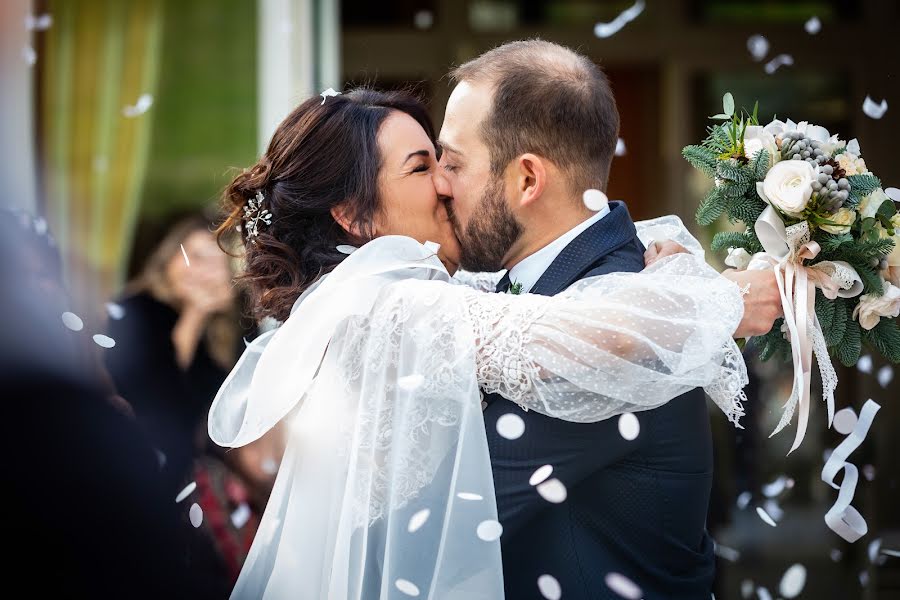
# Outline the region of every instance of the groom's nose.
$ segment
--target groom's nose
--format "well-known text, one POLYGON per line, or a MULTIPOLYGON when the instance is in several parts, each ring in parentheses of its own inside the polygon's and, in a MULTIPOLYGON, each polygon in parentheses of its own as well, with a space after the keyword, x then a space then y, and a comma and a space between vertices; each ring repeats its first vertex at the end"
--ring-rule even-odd
POLYGON ((435 189, 439 197, 440 197, 444 200, 448 200, 452 199, 452 189, 446 176, 438 169, 433 176, 433 181, 435 189))

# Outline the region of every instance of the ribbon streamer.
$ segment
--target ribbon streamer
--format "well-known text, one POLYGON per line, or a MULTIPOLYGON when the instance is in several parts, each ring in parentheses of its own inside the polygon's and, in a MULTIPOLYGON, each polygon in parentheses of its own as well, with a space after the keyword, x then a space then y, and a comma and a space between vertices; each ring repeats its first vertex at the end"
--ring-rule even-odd
POLYGON ((880 408, 879 404, 870 399, 866 403, 853 430, 834 450, 824 466, 821 476, 823 481, 839 491, 838 497, 831 509, 826 514, 824 519, 828 527, 849 543, 853 543, 866 534, 868 530, 866 521, 858 511, 851 505, 858 481, 858 468, 853 464, 846 461, 849 455, 860 446, 865 439, 876 414, 880 408), (840 487, 833 482, 842 468, 845 472, 840 487))
POLYGON ((803 441, 808 424, 812 359, 814 353, 822 377, 823 395, 827 404, 829 428, 832 424, 834 413, 834 393, 837 383, 837 376, 827 352, 827 345, 815 312, 815 288, 821 288, 826 298, 832 300, 838 297, 854 297, 862 292, 863 286, 859 275, 851 265, 842 261, 824 261, 811 265, 803 264, 815 258, 821 251, 819 244, 811 240, 809 226, 805 221, 786 228, 776 210, 769 204, 753 227, 765 251, 755 254, 748 269, 774 269, 781 298, 785 324, 789 333, 794 371, 793 387, 780 422, 771 435, 773 436, 787 426, 798 406, 800 410, 795 440, 788 454, 797 449, 803 441))

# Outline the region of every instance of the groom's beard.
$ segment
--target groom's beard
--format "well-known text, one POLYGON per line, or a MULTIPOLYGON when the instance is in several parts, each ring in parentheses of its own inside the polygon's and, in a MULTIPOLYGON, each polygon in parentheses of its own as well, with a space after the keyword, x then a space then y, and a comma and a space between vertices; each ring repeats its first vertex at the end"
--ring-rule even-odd
POLYGON ((500 178, 493 178, 486 187, 465 229, 461 230, 455 216, 451 212, 451 219, 458 233, 461 247, 460 268, 472 272, 494 272, 503 269, 503 258, 522 234, 523 228, 508 207, 500 178))

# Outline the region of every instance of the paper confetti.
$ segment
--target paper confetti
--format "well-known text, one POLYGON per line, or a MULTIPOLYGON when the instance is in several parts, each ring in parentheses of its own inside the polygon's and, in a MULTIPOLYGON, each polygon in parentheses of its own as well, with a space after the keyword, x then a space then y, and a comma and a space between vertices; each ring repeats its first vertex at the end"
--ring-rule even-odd
POLYGON ((430 509, 422 509, 414 514, 409 521, 407 529, 410 534, 421 528, 428 519, 430 515, 430 509))
POLYGON ((495 541, 501 537, 503 528, 501 524, 495 520, 487 520, 481 522, 477 527, 476 531, 478 538, 484 541, 489 542, 495 541))
POLYGON ((323 98, 322 105, 324 105, 328 97, 332 97, 340 95, 341 93, 336 91, 332 88, 328 88, 320 94, 323 98))
POLYGON ((252 515, 249 505, 245 502, 242 502, 231 514, 230 516, 232 524, 236 529, 241 529, 249 520, 252 515))
POLYGON ((886 389, 892 380, 894 375, 894 371, 892 365, 885 365, 879 369, 877 375, 877 379, 880 386, 886 389))
POLYGON ((583 202, 586 208, 592 211, 597 212, 608 206, 608 198, 604 192, 594 189, 588 189, 583 194, 583 202))
POLYGON ((863 373, 871 374, 873 366, 872 356, 867 354, 860 357, 856 365, 858 370, 863 373))
POLYGON ((778 525, 776 523, 768 513, 761 507, 757 506, 756 511, 759 517, 767 524, 775 528, 778 525))
POLYGON ((543 597, 548 600, 560 600, 562 596, 562 592, 560 584, 553 576, 546 574, 539 576, 537 582, 538 588, 543 597))
POLYGON ((153 103, 154 97, 150 94, 142 94, 134 105, 126 105, 123 109, 123 113, 125 117, 132 118, 139 116, 145 113, 149 110, 153 103))
POLYGON ((564 502, 567 496, 567 490, 564 484, 556 478, 553 478, 542 483, 537 486, 537 491, 546 501, 557 504, 564 502))
POLYGON ((645 7, 645 0, 637 0, 632 6, 622 12, 614 19, 607 23, 597 23, 594 28, 594 35, 599 38, 608 38, 620 31, 624 26, 638 17, 643 11, 645 7))
POLYGON ((203 519, 203 512, 201 507, 195 502, 190 508, 189 513, 190 522, 194 528, 198 528, 201 526, 203 519))
POLYGON ((605 580, 606 585, 615 593, 624 598, 631 600, 639 600, 642 596, 642 590, 632 581, 623 575, 615 572, 611 572, 606 575, 605 580))
POLYGON ((84 326, 83 321, 80 317, 73 313, 69 312, 64 312, 61 316, 62 321, 65 326, 69 329, 73 331, 81 331, 84 326))
POLYGON ((180 503, 191 494, 195 490, 197 486, 196 482, 191 482, 180 491, 175 500, 176 503, 180 503))
POLYGON ((863 465, 862 471, 864 478, 868 481, 873 481, 875 477, 875 470, 874 466, 870 464, 863 465))
POLYGON ((356 251, 357 249, 356 247, 348 245, 339 245, 335 248, 339 252, 349 255, 356 251))
POLYGON ((833 562, 838 562, 842 559, 843 555, 842 551, 838 549, 832 549, 830 552, 830 557, 833 562))
POLYGON ((822 25, 821 20, 816 16, 814 16, 805 22, 804 27, 805 31, 810 35, 814 35, 820 32, 822 25))
POLYGON ((754 591, 754 584, 752 580, 743 580, 741 583, 741 597, 748 600, 754 591))
POLYGON ((525 428, 525 424, 521 417, 515 414, 508 413, 503 415, 497 420, 496 427, 497 432, 503 437, 509 440, 514 440, 519 438, 524 434, 525 428))
POLYGON ((794 64, 794 60, 792 56, 788 54, 779 54, 765 65, 764 69, 767 74, 773 74, 782 66, 791 66, 794 64))
POLYGON ((93 335, 93 341, 98 345, 104 348, 110 349, 114 347, 116 343, 114 339, 105 335, 99 334, 93 335))
POLYGON ((111 319, 116 320, 121 320, 125 315, 125 309, 121 305, 111 302, 107 302, 105 306, 107 313, 111 319))
POLYGON ((882 542, 882 538, 876 538, 870 542, 867 548, 867 552, 868 556, 870 562, 875 562, 881 550, 882 542))
POLYGON ((48 14, 34 15, 28 14, 25 19, 25 25, 27 30, 32 31, 46 31, 52 26, 53 20, 52 15, 48 14))
POLYGON ((886 98, 877 104, 867 95, 863 104, 863 112, 869 117, 873 119, 882 119, 888 108, 888 104, 886 98))
POLYGON ((478 494, 466 492, 461 492, 457 494, 457 497, 463 500, 472 501, 477 501, 484 500, 482 496, 478 494))
POLYGON ((737 562, 740 558, 740 552, 733 548, 716 543, 714 543, 714 550, 716 555, 730 562, 737 562))
POLYGON ((737 502, 737 506, 740 510, 744 510, 749 504, 752 499, 752 493, 748 491, 745 491, 738 495, 737 502))
POLYGON ((900 202, 900 189, 893 187, 889 187, 884 189, 885 194, 890 198, 896 202, 900 202))
POLYGON ((766 587, 760 587, 756 589, 758 600, 772 600, 771 594, 766 587))
POLYGON ((788 599, 797 597, 803 590, 805 586, 807 575, 807 571, 805 567, 798 563, 789 567, 782 577, 779 586, 779 592, 781 596, 788 599))
POLYGON ((627 152, 626 144, 622 138, 618 138, 614 154, 618 157, 625 156, 627 152))
POLYGON ((631 413, 624 413, 619 417, 618 424, 619 433, 626 441, 632 441, 638 437, 640 430, 640 425, 637 417, 631 413))
POLYGON ((405 579, 400 578, 395 581, 395 585, 398 590, 403 593, 409 596, 414 597, 418 597, 420 593, 419 589, 416 585, 409 581, 405 579))
POLYGON ((834 414, 833 428, 839 433, 843 435, 847 435, 851 433, 857 422, 858 418, 856 413, 852 408, 847 407, 834 414))
POLYGON ((537 469, 532 475, 529 480, 529 485, 535 486, 543 482, 551 475, 553 471, 553 467, 550 465, 544 465, 537 469))
POLYGON ((747 43, 747 48, 753 58, 756 62, 760 62, 765 57, 769 50, 770 46, 769 41, 763 35, 753 35, 748 38, 747 43))
POLYGON ((414 14, 414 24, 417 29, 424 30, 430 29, 434 23, 434 12, 427 10, 420 10, 414 14))
POLYGON ((22 48, 21 53, 23 60, 30 66, 34 66, 37 61, 37 55, 35 49, 29 45, 27 45, 22 48))

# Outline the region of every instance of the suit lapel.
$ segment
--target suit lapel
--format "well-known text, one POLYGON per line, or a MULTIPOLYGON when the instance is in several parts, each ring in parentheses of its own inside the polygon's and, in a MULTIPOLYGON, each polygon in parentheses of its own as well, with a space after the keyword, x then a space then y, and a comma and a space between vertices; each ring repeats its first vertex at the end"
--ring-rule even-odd
POLYGON ((619 248, 636 237, 636 229, 625 204, 620 201, 611 201, 610 206, 610 213, 582 233, 566 246, 529 292, 533 294, 556 295, 573 283, 603 256, 619 248))

